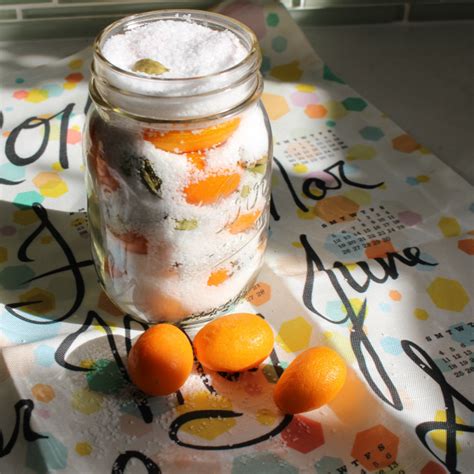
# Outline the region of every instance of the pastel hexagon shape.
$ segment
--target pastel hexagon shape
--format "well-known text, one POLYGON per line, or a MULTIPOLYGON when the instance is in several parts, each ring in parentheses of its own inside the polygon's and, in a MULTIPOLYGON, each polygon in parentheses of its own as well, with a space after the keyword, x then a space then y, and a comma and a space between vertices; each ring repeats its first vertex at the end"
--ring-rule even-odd
POLYGON ((352 449, 351 454, 365 468, 370 471, 382 469, 393 463, 397 458, 399 442, 399 437, 394 434, 383 425, 379 424, 368 429, 357 433, 354 442, 352 449))
POLYGON ((16 195, 13 201, 13 203, 19 206, 27 207, 31 207, 35 203, 41 203, 44 201, 44 197, 36 191, 29 191, 27 192, 23 192, 16 195))
POLYGON ((339 458, 328 456, 323 456, 320 460, 316 462, 314 466, 316 470, 317 474, 323 474, 343 472, 347 471, 345 464, 343 460, 339 458))
POLYGON ((316 103, 318 98, 316 94, 304 92, 297 91, 295 92, 294 92, 290 95, 290 99, 293 105, 299 107, 305 107, 309 105, 309 104, 316 103))
POLYGON ((262 96, 262 101, 269 116, 270 120, 277 120, 287 114, 290 110, 286 99, 282 96, 274 94, 264 93, 262 96))
POLYGON ((374 147, 368 145, 360 144, 356 144, 349 148, 346 153, 346 157, 348 161, 363 160, 370 160, 376 156, 376 151, 374 147))
POLYGON ((88 386, 91 391, 98 392, 105 394, 113 394, 117 392, 125 386, 126 382, 117 364, 114 360, 102 359, 98 359, 93 364, 90 371, 86 375, 88 386))
POLYGON ((301 83, 296 85, 296 89, 301 92, 313 92, 316 90, 316 86, 313 84, 312 84, 301 83))
POLYGON ((447 474, 447 471, 439 464, 433 461, 430 461, 421 469, 420 474, 447 474))
POLYGON ((346 116, 348 112, 346 108, 339 102, 332 100, 323 104, 324 108, 327 110, 327 114, 326 118, 331 120, 335 120, 340 119, 346 116))
POLYGON ((32 387, 31 391, 34 398, 39 401, 44 403, 48 403, 54 399, 56 395, 53 387, 47 384, 37 384, 32 387))
POLYGON ((37 315, 44 315, 50 313, 55 307, 55 295, 52 293, 43 289, 35 287, 28 291, 24 293, 19 295, 20 302, 24 303, 28 303, 21 307, 22 310, 37 315))
POLYGON ((322 446, 325 441, 321 423, 300 415, 295 415, 289 425, 282 431, 281 436, 286 445, 292 449, 301 453, 306 454, 322 446))
POLYGON ((274 424, 278 417, 277 413, 273 411, 266 408, 265 408, 258 410, 256 414, 256 418, 259 423, 265 426, 270 426, 274 424))
POLYGON ((359 97, 348 97, 342 101, 342 104, 347 110, 351 111, 355 111, 359 112, 364 110, 367 106, 367 102, 363 99, 359 97))
POLYGON ((75 446, 75 451, 78 455, 83 456, 87 456, 91 454, 93 450, 92 446, 87 442, 77 442, 75 446))
POLYGON ((238 456, 233 459, 231 474, 269 473, 276 474, 298 474, 299 470, 277 455, 269 452, 257 452, 254 454, 247 454, 238 456))
POLYGON ((392 140, 392 145, 395 150, 405 153, 411 153, 419 149, 422 146, 416 142, 413 137, 412 137, 407 134, 403 134, 396 137, 392 140))
POLYGON ((28 279, 29 280, 35 276, 34 272, 29 266, 25 265, 15 265, 6 267, 0 271, 0 284, 4 289, 11 290, 15 290, 25 288, 29 285, 28 279))
POLYGON ((386 336, 381 339, 380 343, 382 347, 385 352, 396 356, 400 355, 403 351, 401 345, 400 340, 396 338, 390 336, 386 336))
MULTIPOLYGON (((191 435, 211 441, 233 428, 236 424, 235 418, 204 418, 189 421, 182 426, 181 430, 186 432, 191 435)), ((200 410, 224 409, 227 410, 232 410, 232 404, 230 400, 222 396, 212 394, 207 391, 194 392, 187 397, 183 405, 179 405, 176 409, 177 413, 182 414, 193 411, 200 410)))
POLYGON ((305 114, 310 118, 315 119, 319 119, 324 117, 328 114, 328 110, 323 105, 319 104, 310 104, 305 107, 305 114))
POLYGON ((282 349, 289 353, 292 352, 296 352, 304 349, 308 347, 310 340, 313 327, 301 316, 300 316, 283 323, 280 327, 276 340, 282 349))
MULTIPOLYGON (((442 429, 430 431, 429 435, 432 440, 437 447, 438 448, 446 453, 447 441, 447 435, 446 430, 442 429)), ((446 422, 446 410, 437 410, 434 417, 434 422, 446 422)), ((456 424, 462 425, 466 424, 464 420, 457 416, 455 418, 456 424)), ((456 441, 456 452, 460 452, 461 448, 460 444, 456 441)), ((461 431, 457 431, 457 437, 461 436, 465 433, 461 431)))
POLYGON ((290 63, 276 66, 273 67, 270 72, 270 75, 284 82, 298 82, 302 76, 303 72, 299 65, 299 61, 295 60, 290 63))
POLYGON ((88 389, 81 388, 77 390, 72 393, 71 405, 74 410, 86 415, 89 415, 101 410, 103 401, 103 396, 101 393, 93 392, 88 389))
POLYGON ((65 182, 57 173, 51 172, 42 172, 37 175, 33 180, 34 185, 38 188, 41 194, 46 197, 50 197, 55 198, 65 194, 68 190, 67 184, 65 182))
POLYGON ((438 222, 438 226, 445 238, 446 237, 455 237, 461 235, 461 227, 459 223, 456 218, 443 216, 438 222))
POLYGON ((55 362, 55 349, 52 347, 45 344, 42 344, 35 348, 34 352, 35 356, 35 360, 38 365, 45 367, 51 367, 55 362))
POLYGON ((469 255, 474 255, 474 239, 470 238, 468 239, 463 239, 459 241, 458 242, 458 249, 469 255))
POLYGON ((66 469, 67 465, 68 450, 64 444, 60 442, 57 438, 50 433, 46 432, 40 432, 44 437, 37 439, 33 442, 26 443, 26 452, 25 465, 33 471, 31 472, 40 473, 53 472, 53 471, 66 469))
POLYGON ((402 211, 398 213, 398 217, 401 223, 408 226, 413 226, 418 224, 422 222, 422 216, 419 214, 415 212, 406 210, 408 211, 402 211))
POLYGON ((278 14, 274 12, 272 12, 267 15, 266 20, 267 25, 271 27, 275 27, 279 24, 280 20, 278 14))
POLYGON ((48 99, 48 91, 43 89, 33 89, 28 92, 28 93, 26 97, 26 101, 33 103, 37 103, 42 102, 48 99))
POLYGON ((36 214, 33 209, 20 209, 13 214, 13 221, 18 224, 21 225, 29 225, 37 222, 38 221, 38 217, 36 214))
POLYGON ((440 277, 437 277, 429 286, 427 289, 428 294, 433 302, 438 308, 455 312, 461 312, 468 303, 469 301, 469 296, 459 281, 440 277))
POLYGON ((416 318, 420 320, 426 320, 429 318, 429 314, 425 309, 421 308, 415 308, 414 312, 413 313, 415 317, 416 318))
POLYGON ((370 259, 381 258, 385 258, 390 253, 395 253, 396 251, 391 241, 370 241, 368 246, 365 250, 365 255, 370 259))
POLYGON ((354 220, 360 207, 358 203, 342 195, 340 196, 333 196, 327 197, 323 200, 317 202, 313 210, 314 214, 325 222, 330 223, 335 223, 354 220))
POLYGON ((345 82, 335 74, 332 71, 325 63, 323 70, 323 79, 330 81, 336 82, 341 84, 345 84, 345 82))
POLYGON ((11 163, 7 162, 0 165, 0 176, 4 179, 17 183, 22 182, 25 176, 25 167, 17 166, 11 163))
POLYGON ((377 141, 381 139, 384 135, 383 131, 380 128, 372 126, 366 126, 359 131, 359 134, 365 139, 371 141, 377 141))

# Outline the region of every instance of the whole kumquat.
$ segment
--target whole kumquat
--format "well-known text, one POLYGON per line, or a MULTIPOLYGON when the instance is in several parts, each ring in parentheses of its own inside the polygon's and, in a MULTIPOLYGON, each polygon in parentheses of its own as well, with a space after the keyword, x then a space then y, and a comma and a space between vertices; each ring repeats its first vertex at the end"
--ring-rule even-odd
POLYGON ((200 330, 194 340, 194 345, 196 356, 203 366, 213 371, 238 372, 257 367, 261 362, 267 358, 273 348, 274 338, 272 329, 266 321, 255 314, 243 313, 237 313, 221 317, 209 323, 200 330))
POLYGON ((191 372, 193 364, 193 353, 191 345, 185 334, 175 326, 168 324, 159 324, 150 328, 143 333, 132 347, 128 359, 128 372, 133 383, 144 392, 153 396, 170 394, 176 391, 185 383, 191 372))
POLYGON ((314 347, 303 352, 286 368, 276 385, 273 396, 276 404, 281 411, 288 414, 297 414, 318 408, 328 403, 335 398, 345 383, 347 370, 345 362, 337 352, 327 347, 314 347))

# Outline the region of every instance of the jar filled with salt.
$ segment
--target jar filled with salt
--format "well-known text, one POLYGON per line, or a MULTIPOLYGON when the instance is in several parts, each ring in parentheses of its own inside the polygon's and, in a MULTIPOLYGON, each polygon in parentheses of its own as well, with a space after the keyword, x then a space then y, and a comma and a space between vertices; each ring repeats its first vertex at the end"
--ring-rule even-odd
POLYGON ((255 35, 243 24, 221 15, 201 11, 166 10, 136 15, 117 21, 104 30, 95 43, 90 90, 93 105, 88 115, 85 137, 86 180, 93 259, 101 282, 108 296, 124 311, 149 322, 171 322, 200 323, 227 309, 242 297, 254 283, 262 262, 268 234, 271 164, 271 134, 268 120, 260 100, 263 84, 259 70, 261 55, 255 35))

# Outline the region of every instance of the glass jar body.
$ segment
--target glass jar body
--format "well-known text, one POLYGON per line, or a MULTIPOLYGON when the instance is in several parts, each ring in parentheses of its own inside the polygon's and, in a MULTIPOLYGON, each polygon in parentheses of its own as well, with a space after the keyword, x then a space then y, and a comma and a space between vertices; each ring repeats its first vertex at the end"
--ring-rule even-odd
POLYGON ((191 121, 148 123, 134 119, 95 104, 89 112, 85 136, 86 181, 89 219, 93 257, 100 280, 108 296, 124 311, 150 322, 201 322, 226 309, 244 295, 253 284, 262 263, 267 240, 270 200, 271 154, 271 135, 268 120, 260 102, 254 100, 234 113, 191 121))

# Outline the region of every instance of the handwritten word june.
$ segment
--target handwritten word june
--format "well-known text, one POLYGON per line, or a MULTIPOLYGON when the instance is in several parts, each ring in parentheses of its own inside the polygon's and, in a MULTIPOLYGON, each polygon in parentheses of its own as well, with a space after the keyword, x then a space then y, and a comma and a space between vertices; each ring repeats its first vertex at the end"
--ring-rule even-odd
MULTIPOLYGON (((350 342, 361 372, 376 395, 386 403, 398 410, 404 409, 398 392, 376 351, 363 328, 367 310, 367 300, 365 298, 358 312, 354 309, 343 287, 343 282, 359 293, 366 293, 371 283, 382 284, 389 279, 396 280, 399 275, 398 265, 413 267, 417 265, 434 266, 438 264, 422 260, 420 248, 410 247, 398 252, 389 252, 386 257, 373 259, 374 265, 378 264, 381 271, 378 275, 372 270, 367 262, 357 262, 356 266, 361 270, 364 276, 362 280, 357 281, 352 272, 341 262, 334 262, 332 268, 325 268, 322 261, 309 242, 306 235, 300 235, 300 241, 306 253, 307 270, 303 293, 303 302, 312 313, 333 324, 342 324, 349 320, 352 324, 350 342), (346 316, 336 321, 329 318, 315 308, 315 295, 319 293, 315 286, 315 271, 326 275, 344 307, 346 316), (374 367, 385 387, 379 387, 370 370, 370 366, 374 367), (371 359, 371 364, 367 362, 367 357, 371 359)), ((444 401, 446 421, 429 421, 418 424, 415 431, 422 444, 441 462, 445 465, 450 473, 457 473, 457 450, 456 445, 457 433, 466 432, 474 432, 474 427, 456 422, 455 400, 470 410, 474 411, 474 404, 449 384, 441 371, 433 360, 420 346, 409 340, 404 340, 400 342, 406 355, 440 387, 444 401), (446 456, 443 460, 431 449, 426 440, 427 434, 434 430, 444 430, 446 434, 446 456)))

